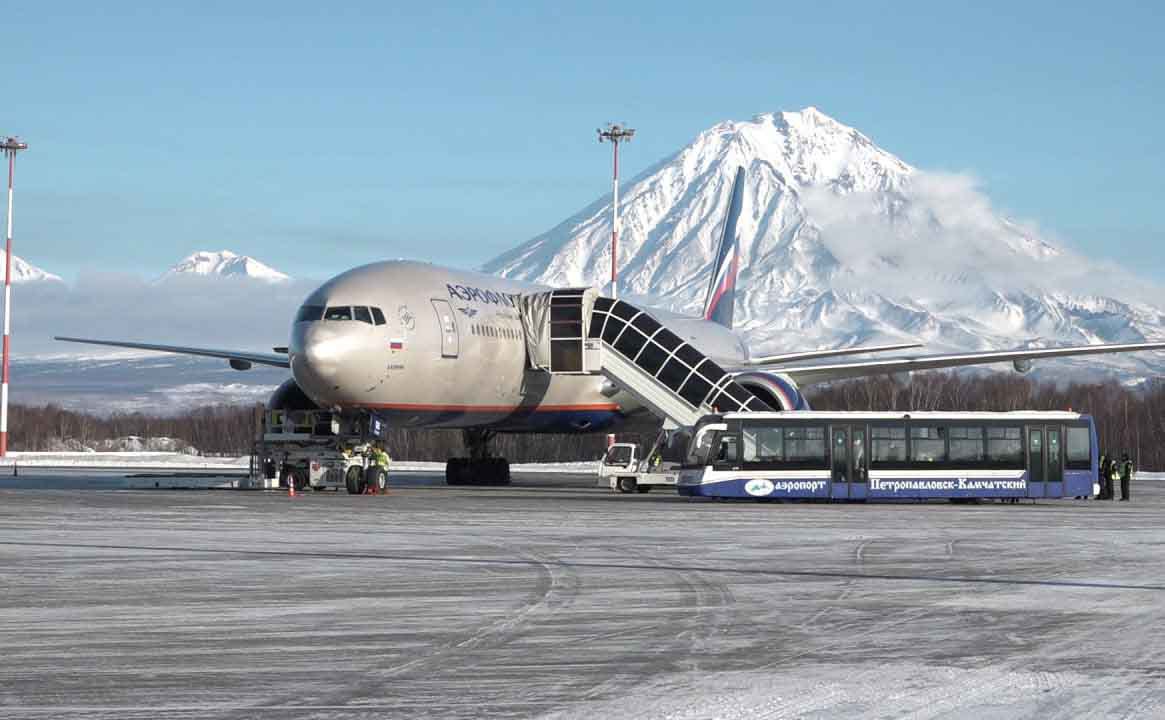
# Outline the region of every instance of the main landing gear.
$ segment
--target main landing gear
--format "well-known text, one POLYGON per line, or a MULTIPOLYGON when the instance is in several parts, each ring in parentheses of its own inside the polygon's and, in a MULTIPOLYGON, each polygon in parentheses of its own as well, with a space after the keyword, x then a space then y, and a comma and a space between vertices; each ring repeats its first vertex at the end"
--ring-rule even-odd
POLYGON ((470 458, 451 458, 447 461, 446 472, 446 485, 510 485, 510 477, 509 464, 507 459, 489 456, 489 443, 495 435, 493 431, 473 429, 463 431, 465 445, 469 451, 470 458))

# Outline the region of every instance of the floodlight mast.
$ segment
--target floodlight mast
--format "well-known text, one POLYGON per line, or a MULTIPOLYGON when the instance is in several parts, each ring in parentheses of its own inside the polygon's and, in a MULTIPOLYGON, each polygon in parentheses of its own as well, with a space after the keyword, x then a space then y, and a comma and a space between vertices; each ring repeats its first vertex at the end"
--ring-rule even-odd
POLYGON ((7 429, 8 411, 11 302, 12 227, 13 223, 13 193, 14 163, 16 152, 27 149, 28 145, 14 137, 6 137, 0 145, 8 159, 8 189, 7 222, 5 253, 4 304, 2 354, 2 370, 0 376, 0 458, 7 457, 8 435, 7 429))
POLYGON ((618 157, 619 143, 624 142, 629 142, 636 131, 623 124, 615 124, 609 123, 606 130, 601 129, 597 130, 599 142, 611 142, 613 146, 613 200, 612 205, 613 217, 611 247, 611 297, 617 299, 618 295, 617 284, 617 252, 619 228, 619 204, 618 157))

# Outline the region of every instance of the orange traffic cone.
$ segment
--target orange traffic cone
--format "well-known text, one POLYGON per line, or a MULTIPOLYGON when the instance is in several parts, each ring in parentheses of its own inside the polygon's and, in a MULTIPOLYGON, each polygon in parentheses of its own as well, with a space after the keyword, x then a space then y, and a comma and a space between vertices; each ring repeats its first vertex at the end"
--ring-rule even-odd
POLYGON ((288 485, 288 496, 293 498, 296 496, 295 485, 295 480, 293 475, 289 475, 287 479, 288 485))

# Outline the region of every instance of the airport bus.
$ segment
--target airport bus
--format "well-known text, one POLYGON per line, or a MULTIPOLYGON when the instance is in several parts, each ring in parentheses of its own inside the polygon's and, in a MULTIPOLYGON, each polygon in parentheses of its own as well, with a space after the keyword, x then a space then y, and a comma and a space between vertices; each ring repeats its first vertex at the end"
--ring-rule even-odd
POLYGON ((680 495, 734 498, 848 500, 898 499, 1051 498, 1093 496, 1097 491, 1098 454, 1096 433, 1091 416, 1068 412, 805 412, 746 412, 706 416, 694 427, 677 486, 680 495))

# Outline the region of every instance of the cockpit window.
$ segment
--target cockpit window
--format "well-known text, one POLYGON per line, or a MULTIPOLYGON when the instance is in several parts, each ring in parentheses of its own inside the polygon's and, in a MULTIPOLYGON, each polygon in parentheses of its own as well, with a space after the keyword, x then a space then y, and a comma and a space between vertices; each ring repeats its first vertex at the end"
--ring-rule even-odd
POLYGON ((324 307, 316 305, 305 305, 300 308, 296 317, 296 322, 319 321, 324 313, 324 307))
POLYGON ((352 320, 352 308, 348 306, 342 306, 340 307, 328 307, 324 316, 324 320, 335 321, 348 321, 352 320))
POLYGON ((376 307, 371 307, 371 313, 376 325, 380 326, 386 324, 386 320, 380 308, 376 307))
POLYGON ((357 306, 353 308, 355 320, 367 323, 372 325, 372 318, 368 307, 364 306, 357 306))

